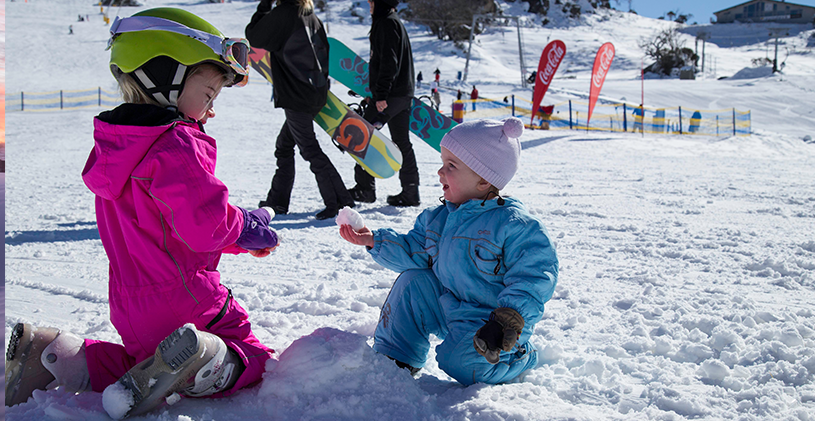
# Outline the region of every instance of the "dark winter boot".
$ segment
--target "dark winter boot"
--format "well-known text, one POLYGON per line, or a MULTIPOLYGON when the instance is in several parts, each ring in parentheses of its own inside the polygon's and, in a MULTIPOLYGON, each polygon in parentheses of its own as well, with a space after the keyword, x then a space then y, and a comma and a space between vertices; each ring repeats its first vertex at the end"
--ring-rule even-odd
POLYGON ((357 186, 347 190, 352 198, 357 202, 372 203, 376 201, 375 189, 363 189, 357 185, 357 186))
POLYGON ((324 220, 336 217, 339 213, 339 209, 331 207, 328 207, 323 210, 319 212, 315 215, 315 219, 318 220, 324 220))
POLYGON ((412 377, 416 377, 421 369, 422 368, 418 368, 411 366, 408 364, 388 356, 388 358, 394 361, 399 368, 407 369, 410 373, 412 377))
POLYGON ((273 209, 275 213, 275 215, 284 215, 288 213, 288 209, 284 207, 277 205, 273 205, 270 200, 266 199, 268 200, 263 200, 259 202, 258 207, 259 208, 267 207, 273 209))
POLYGON ((115 383, 107 387, 103 394, 103 406, 111 418, 120 419, 152 410, 164 402, 166 398, 175 393, 195 397, 207 396, 230 389, 236 382, 243 370, 243 364, 238 356, 217 336, 207 332, 198 331, 192 324, 187 324, 172 333, 158 345, 155 354, 133 367, 115 383))
POLYGON ((403 191, 399 194, 394 196, 387 196, 387 203, 392 206, 401 207, 419 206, 420 204, 418 185, 408 185, 403 187, 403 191))

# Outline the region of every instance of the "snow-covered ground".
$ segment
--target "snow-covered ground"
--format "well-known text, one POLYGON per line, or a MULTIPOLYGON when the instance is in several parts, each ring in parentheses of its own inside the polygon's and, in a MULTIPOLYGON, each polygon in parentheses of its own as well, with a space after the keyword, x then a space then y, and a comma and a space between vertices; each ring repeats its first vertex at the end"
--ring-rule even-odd
MULTIPOLYGON (((707 44, 706 51, 716 57, 716 71, 694 81, 646 79, 646 105, 752 109, 754 135, 747 137, 691 137, 639 134, 527 131, 522 138, 522 167, 505 192, 521 198, 547 226, 556 244, 561 264, 560 282, 532 339, 541 351, 541 365, 509 384, 462 387, 440 371, 432 354, 417 380, 369 348, 380 308, 396 275, 373 262, 364 250, 342 241, 333 222, 312 218, 323 206, 306 163, 300 159, 291 212, 272 221, 283 243, 269 258, 225 255, 220 266, 223 279, 249 313, 258 338, 278 351, 281 360, 260 385, 224 400, 187 399, 141 418, 155 420, 342 419, 432 419, 436 420, 761 419, 815 420, 815 145, 802 142, 803 135, 815 136, 815 55, 805 42, 813 29, 804 27, 783 41, 794 48, 782 73, 755 79, 716 80, 737 73, 766 51, 765 43, 707 44)), ((107 261, 96 228, 92 196, 79 177, 92 143, 92 120, 100 108, 74 111, 7 113, 8 169, 5 232, 5 338, 17 321, 59 327, 89 338, 120 342, 107 310, 107 261)), ((96 7, 84 0, 7 2, 7 92, 114 88, 104 49, 108 34, 96 7), (89 22, 76 22, 77 14, 90 15, 89 22)), ((543 47, 551 39, 562 39, 569 50, 546 101, 586 96, 594 53, 603 42, 613 41, 618 52, 602 93, 605 99, 639 101, 641 52, 636 43, 668 22, 606 11, 571 24, 559 19, 545 27, 531 19, 523 31, 526 64, 531 72, 543 47)), ((207 129, 219 142, 218 176, 229 186, 233 203, 252 209, 265 194, 274 168, 273 141, 285 117, 269 103, 269 87, 256 79, 246 87, 223 91, 207 129)), ((468 80, 486 97, 532 96, 521 88, 515 28, 492 28, 475 43, 468 80)), ((7 420, 107 420, 98 392, 75 396, 56 390, 36 393, 31 401, 5 410, 7 420)), ((438 66, 447 86, 468 91, 471 85, 449 80, 464 69, 465 53, 409 24, 416 63, 427 79, 438 66)), ((240 35, 257 2, 207 4, 196 1, 150 0, 147 6, 172 5, 190 9, 232 36, 240 35)), ((367 3, 330 0, 330 33, 366 56, 369 19, 361 23, 349 10, 365 14, 367 3)), ((396 178, 378 182, 379 201, 357 207, 371 228, 391 227, 403 232, 411 228, 420 208, 398 209, 385 205, 384 196, 400 191, 396 178)), ((442 194, 436 173, 439 155, 416 139, 423 205, 433 206, 442 194)), ((353 161, 333 148, 324 132, 318 136, 349 187, 353 184, 353 161)), ((501 3, 508 13, 520 13, 520 3, 501 3)), ((112 9, 111 14, 130 15, 139 8, 112 9)), ((746 25, 731 37, 756 30, 746 25)))

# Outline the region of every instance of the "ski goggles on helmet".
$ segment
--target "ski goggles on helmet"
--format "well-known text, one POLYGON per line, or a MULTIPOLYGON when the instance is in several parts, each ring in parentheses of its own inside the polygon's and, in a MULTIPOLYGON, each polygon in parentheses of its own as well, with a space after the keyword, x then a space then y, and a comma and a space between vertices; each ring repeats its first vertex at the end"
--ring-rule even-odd
POLYGON ((250 49, 249 42, 243 38, 226 38, 203 31, 194 29, 171 20, 156 17, 144 16, 134 16, 125 18, 116 17, 110 28, 111 35, 106 48, 110 49, 116 37, 123 33, 155 30, 176 33, 190 37, 209 47, 218 57, 238 75, 245 76, 235 85, 244 86, 248 81, 248 57, 250 49))

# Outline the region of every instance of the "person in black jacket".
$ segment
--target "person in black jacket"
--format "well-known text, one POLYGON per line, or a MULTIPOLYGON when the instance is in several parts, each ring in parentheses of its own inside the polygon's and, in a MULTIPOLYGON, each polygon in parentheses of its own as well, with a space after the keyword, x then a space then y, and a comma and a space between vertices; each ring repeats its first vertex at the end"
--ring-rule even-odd
MULTIPOLYGON (((409 136, 410 109, 414 94, 414 70, 411 47, 407 32, 395 10, 398 0, 369 0, 372 18, 370 37, 371 50, 369 68, 369 84, 372 97, 363 117, 376 126, 388 124, 391 137, 402 153, 403 163, 399 174, 402 190, 400 194, 387 197, 387 203, 393 206, 416 206, 420 205, 419 190, 419 175, 414 152, 409 136)), ((375 190, 375 179, 358 165, 355 168, 356 187, 348 190, 356 201, 371 202, 376 201, 375 190)))
POLYGON ((267 198, 259 203, 260 207, 269 206, 278 214, 284 214, 288 212, 295 175, 294 146, 298 147, 301 155, 310 165, 326 208, 315 215, 317 220, 321 220, 335 217, 343 206, 355 207, 355 203, 347 190, 339 173, 320 147, 313 128, 313 119, 326 103, 328 87, 328 59, 329 47, 324 26, 314 13, 312 0, 276 0, 276 6, 272 8, 271 0, 262 0, 246 29, 246 35, 251 45, 265 49, 271 53, 271 69, 275 92, 274 99, 275 107, 284 109, 286 119, 277 138, 275 154, 277 166, 267 198))

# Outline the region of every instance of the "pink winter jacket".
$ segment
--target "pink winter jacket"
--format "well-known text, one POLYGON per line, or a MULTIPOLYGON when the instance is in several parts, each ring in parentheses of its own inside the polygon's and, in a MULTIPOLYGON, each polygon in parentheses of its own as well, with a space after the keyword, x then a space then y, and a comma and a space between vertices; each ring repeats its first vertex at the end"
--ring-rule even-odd
POLYGON ((83 171, 83 180, 94 194, 99 234, 109 260, 109 297, 111 321, 121 336, 127 352, 138 361, 153 354, 158 343, 176 328, 191 322, 203 329, 222 317, 229 292, 220 283, 220 274, 216 271, 222 252, 236 253, 246 251, 234 245, 242 231, 244 220, 242 211, 228 203, 229 195, 226 186, 214 176, 216 161, 216 142, 194 123, 179 120, 171 121, 164 116, 165 125, 145 126, 107 123, 98 117, 94 120, 95 145, 83 171))

